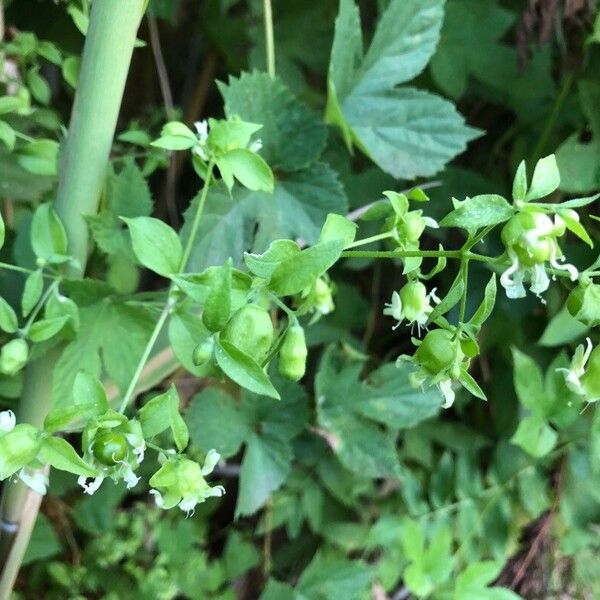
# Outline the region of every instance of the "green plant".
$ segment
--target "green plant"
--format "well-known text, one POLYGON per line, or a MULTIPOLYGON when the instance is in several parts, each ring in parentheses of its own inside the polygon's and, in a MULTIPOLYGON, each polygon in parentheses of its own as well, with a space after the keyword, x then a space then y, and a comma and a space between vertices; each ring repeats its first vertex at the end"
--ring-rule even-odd
MULTIPOLYGON (((145 2, 105 0, 56 8, 86 36, 83 57, 30 33, 14 33, 1 49, 17 75, 4 68, 0 129, 10 189, 24 189, 15 218, 7 208, 1 221, 2 269, 10 276, 0 304, 0 396, 0 477, 3 481, 0 599, 9 596, 23 559, 35 577, 16 586, 24 594, 118 597, 179 597, 234 598, 233 579, 250 581, 249 598, 361 598, 398 592, 424 598, 515 598, 531 557, 509 582, 504 567, 528 522, 542 522, 532 553, 551 526, 561 554, 575 566, 568 583, 552 568, 553 586, 592 592, 600 577, 585 582, 586 554, 596 552, 598 416, 590 407, 600 398, 597 345, 599 260, 591 253, 597 235, 595 182, 579 182, 556 131, 588 119, 595 129, 587 64, 567 75, 540 132, 535 117, 546 101, 543 84, 528 96, 513 91, 550 75, 540 50, 523 76, 501 67, 510 46, 499 42, 515 16, 508 2, 457 0, 395 0, 377 3, 378 18, 365 51, 360 11, 352 0, 330 3, 203 3, 201 13, 209 40, 222 27, 228 60, 236 54, 228 23, 241 24, 237 10, 264 18, 264 28, 245 28, 253 67, 218 84, 225 115, 197 120, 174 110, 156 31, 156 17, 170 18, 172 7, 152 0, 148 19, 165 107, 135 118, 113 141, 128 70, 145 2), (482 173, 445 165, 484 132, 467 124, 452 103, 436 94, 436 86, 454 98, 497 94, 518 123, 484 142, 491 158, 469 158, 482 173), (181 229, 166 222, 151 195, 166 168, 165 209, 178 216, 168 199, 179 173, 196 192, 184 213, 181 229), (43 75, 48 61, 76 91, 68 133, 59 143, 60 111, 48 109, 55 93, 43 75), (469 29, 471 9, 483 18, 490 73, 473 48, 457 46, 455 29, 469 29), (54 532, 57 522, 78 525, 85 548, 69 563, 55 559, 62 548, 54 532), (324 23, 327 10, 338 10, 333 32, 321 31, 327 47, 307 52, 303 14, 324 23), (40 519, 25 554, 42 493, 63 513, 73 504, 72 517, 40 519), (582 104, 563 124, 559 114, 576 76, 581 78, 582 104), (511 143, 512 188, 493 163, 511 143), (326 90, 317 91, 301 73, 308 68, 327 78, 326 90), (443 169, 441 182, 396 183, 430 176, 443 169), (186 393, 182 371, 203 382, 186 393), (555 352, 586 335, 587 344, 555 352)), ((591 33, 584 59, 594 65, 597 41, 591 33)))

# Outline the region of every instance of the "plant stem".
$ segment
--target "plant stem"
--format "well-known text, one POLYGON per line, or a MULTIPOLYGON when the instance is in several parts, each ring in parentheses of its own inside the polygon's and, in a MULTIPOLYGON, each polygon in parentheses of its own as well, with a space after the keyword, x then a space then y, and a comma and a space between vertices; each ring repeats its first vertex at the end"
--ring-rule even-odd
POLYGON ((34 272, 33 270, 22 267, 16 266, 18 265, 13 265, 8 263, 0 262, 0 269, 9 270, 18 272, 23 273, 28 275, 34 272))
POLYGON ((378 234, 364 239, 358 240, 346 246, 345 249, 346 250, 375 242, 376 241, 382 240, 390 238, 393 234, 390 232, 386 232, 384 233, 378 234))
MULTIPOLYGON (((170 313, 174 305, 174 301, 171 294, 176 284, 171 283, 169 287, 168 299, 164 306, 162 311, 142 355, 119 408, 119 412, 124 413, 132 399, 139 379, 148 360, 151 352, 170 313)), ((198 205, 182 257, 177 274, 184 272, 190 257, 198 230, 206 201, 214 168, 214 162, 211 161, 208 166, 206 179, 201 194, 198 205)))
MULTIPOLYGON (((93 3, 82 60, 81 70, 68 133, 61 160, 59 185, 55 207, 65 227, 69 243, 69 251, 82 268, 71 267, 71 276, 81 276, 87 262, 88 230, 83 215, 95 213, 104 184, 109 155, 133 49, 145 0, 103 0, 93 3)), ((22 484, 6 482, 0 515, 0 564, 2 571, 0 578, 0 600, 5 600, 9 597, 27 546, 39 505, 39 497, 22 484)), ((41 428, 52 401, 52 380, 55 364, 63 348, 58 346, 27 366, 19 410, 19 420, 41 428)))
POLYGON ((264 12, 265 41, 266 47, 266 55, 267 71, 271 78, 274 78, 276 73, 275 58, 274 32, 273 25, 272 5, 271 0, 263 0, 264 12))

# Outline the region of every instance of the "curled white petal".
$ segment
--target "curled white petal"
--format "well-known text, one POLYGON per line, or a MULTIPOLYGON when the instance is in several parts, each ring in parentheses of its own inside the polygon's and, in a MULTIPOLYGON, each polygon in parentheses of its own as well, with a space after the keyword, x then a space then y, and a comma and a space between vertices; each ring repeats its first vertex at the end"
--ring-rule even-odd
POLYGON ((225 489, 223 486, 219 485, 211 488, 210 487, 209 496, 212 497, 220 497, 224 495, 225 493, 225 489))
POLYGON ((45 473, 38 471, 34 472, 24 468, 19 471, 19 478, 30 488, 40 495, 45 495, 47 491, 47 487, 49 483, 48 477, 45 473))
POLYGON ((568 271, 571 281, 575 281, 579 278, 579 273, 576 267, 570 264, 560 262, 553 256, 550 260, 550 264, 557 270, 568 271))
POLYGON ((211 449, 208 453, 205 459, 201 472, 203 476, 210 474, 213 470, 216 465, 220 460, 221 456, 215 449, 211 449))
POLYGON ((441 300, 437 295, 436 293, 437 291, 437 287, 435 287, 427 294, 427 299, 432 301, 436 304, 440 304, 441 300))
POLYGON ((430 217, 424 215, 423 219, 426 225, 427 226, 435 229, 439 228, 439 226, 438 222, 434 219, 430 217))
POLYGON ((512 263, 508 269, 503 272, 500 278, 501 285, 505 289, 507 297, 511 299, 522 298, 526 296, 526 292, 523 283, 523 275, 520 270, 520 265, 518 260, 515 256, 512 263))
POLYGON ((13 430, 16 424, 16 418, 14 412, 11 410, 8 410, 0 412, 0 431, 9 432, 13 430))
POLYGON ((452 383, 451 379, 445 379, 439 382, 439 388, 445 399, 444 403, 442 404, 442 408, 447 408, 451 407, 454 402, 455 398, 455 393, 452 387, 452 383))
POLYGON ((195 507, 198 502, 197 498, 194 496, 189 496, 182 499, 178 505, 181 510, 189 515, 193 511, 195 507))
POLYGON ((123 470, 123 478, 126 483, 127 489, 130 489, 136 486, 140 479, 141 478, 135 475, 135 474, 129 465, 123 470))
POLYGON ((102 475, 96 477, 88 484, 88 477, 84 476, 80 476, 77 481, 79 485, 83 488, 84 492, 89 495, 93 495, 100 487, 104 479, 103 475, 102 475))
POLYGON ((538 295, 546 291, 550 284, 550 279, 547 274, 546 270, 543 264, 535 264, 531 269, 531 282, 530 289, 534 294, 538 295))

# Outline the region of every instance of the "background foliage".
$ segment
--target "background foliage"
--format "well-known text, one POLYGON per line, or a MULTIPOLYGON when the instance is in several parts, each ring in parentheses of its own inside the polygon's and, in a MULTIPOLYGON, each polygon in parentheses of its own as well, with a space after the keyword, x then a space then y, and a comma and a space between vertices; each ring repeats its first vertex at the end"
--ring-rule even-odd
MULTIPOLYGON (((191 362, 192 349, 208 334, 200 318, 185 310, 173 315, 153 359, 158 368, 143 380, 149 397, 176 384, 195 456, 216 448, 225 460, 214 471, 228 494, 198 506, 194 517, 158 511, 143 488, 131 493, 109 482, 92 497, 83 497, 70 480, 54 472, 17 587, 22 598, 260 598, 267 600, 346 598, 451 598, 455 600, 564 597, 595 598, 600 594, 600 420, 593 405, 584 411, 556 372, 588 330, 562 309, 568 290, 559 283, 551 288, 544 304, 534 297, 517 301, 501 298, 481 337, 482 352, 472 371, 490 398, 486 404, 462 392, 451 411, 441 412, 437 389, 416 392, 393 360, 410 347, 410 332, 382 315, 383 304, 403 280, 399 264, 348 258, 333 270, 336 310, 306 330, 311 351, 308 375, 298 384, 275 379, 280 402, 213 379, 191 362)), ((140 267, 121 217, 161 217, 187 236, 198 199, 198 177, 182 153, 169 154, 150 145, 165 121, 178 119, 189 123, 221 114, 263 124, 261 155, 275 171, 274 192, 212 187, 189 266, 195 272, 231 259, 241 268, 244 251, 261 252, 281 236, 315 244, 327 213, 350 214, 380 198, 383 191, 423 185, 431 199, 426 212, 439 219, 452 209, 451 199, 491 192, 508 193, 516 166, 555 152, 562 177, 556 198, 600 190, 600 21, 594 0, 377 0, 293 0, 273 5, 277 79, 267 76, 262 2, 229 0, 150 0, 127 86, 100 212, 87 220, 95 245, 85 282, 65 283, 76 308, 78 333, 63 320, 61 338, 68 343, 55 369, 54 405, 69 404, 77 370, 84 369, 122 390, 128 385, 157 318, 151 302, 164 301, 164 281, 140 267)), ((1 259, 36 270, 36 256, 57 254, 57 247, 31 231, 32 213, 56 188, 56 159, 71 105, 87 18, 86 2, 5 2, 4 95, 0 100, 0 196, 8 233, 1 259)), ((18 311, 25 281, 19 274, 1 272, 0 294, 18 311)), ((490 273, 483 265, 471 275, 468 315, 478 306, 490 273)), ((20 392, 20 377, 0 377, 1 408, 13 407, 20 392)), ((564 250, 578 267, 588 266, 597 255, 572 238, 564 250)), ((460 239, 457 230, 441 229, 428 236, 425 248, 460 239)), ((23 302, 25 315, 36 304, 42 287, 28 278, 23 302)), ((439 288, 448 290, 454 274, 450 269, 435 280, 439 288)), ((42 335, 33 352, 45 353, 53 343, 42 335)), ((592 238, 598 240, 598 224, 583 217, 592 238)), ((361 222, 364 237, 378 233, 374 223, 361 222)), ((485 241, 493 251, 501 245, 493 237, 485 241)))

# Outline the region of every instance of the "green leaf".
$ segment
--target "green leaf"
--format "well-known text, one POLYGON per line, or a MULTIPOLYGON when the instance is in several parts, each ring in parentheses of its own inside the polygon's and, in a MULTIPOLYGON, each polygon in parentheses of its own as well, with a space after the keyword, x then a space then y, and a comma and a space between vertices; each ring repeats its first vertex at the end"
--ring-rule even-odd
POLYGON ((64 326, 69 319, 68 315, 59 317, 41 320, 32 324, 29 330, 28 335, 32 342, 38 343, 47 340, 51 338, 61 331, 64 326))
POLYGON ((3 121, 0 121, 0 140, 9 150, 13 151, 16 141, 16 134, 14 129, 10 125, 3 121))
MULTIPOLYGON (((272 241, 279 239, 301 239, 311 245, 316 243, 327 214, 332 212, 343 213, 347 211, 347 202, 341 185, 334 171, 323 163, 315 163, 306 169, 291 173, 281 180, 276 182, 273 194, 254 192, 236 186, 230 195, 224 186, 216 186, 209 191, 207 203, 189 264, 189 271, 201 271, 207 266, 223 264, 230 256, 236 261, 246 251, 257 253, 264 252, 272 241)), ((182 240, 186 240, 197 203, 196 197, 185 215, 185 224, 182 231, 182 240)))
POLYGON ((238 452, 243 442, 251 435, 252 429, 247 414, 240 410, 237 402, 225 392, 217 388, 210 387, 193 397, 185 413, 185 420, 189 429, 192 443, 197 447, 206 452, 214 448, 225 458, 229 458, 238 452), (223 423, 227 423, 227 427, 223 427, 223 423))
POLYGON ((175 443, 180 453, 188 446, 189 436, 187 426, 179 411, 179 396, 174 385, 171 385, 168 391, 153 398, 149 401, 140 409, 139 414, 143 433, 145 439, 150 439, 169 428, 171 429, 175 443))
POLYGON ((166 276, 177 273, 179 269, 183 253, 181 243, 177 234, 169 225, 157 219, 150 217, 138 217, 133 219, 123 218, 129 229, 131 234, 133 250, 140 263, 147 268, 161 275, 166 276))
POLYGON ((283 261, 300 253, 300 249, 297 243, 291 240, 277 240, 272 242, 264 253, 260 254, 244 253, 244 260, 249 270, 255 275, 264 279, 269 280, 277 266, 283 261))
POLYGON ((67 236, 63 225, 50 203, 39 205, 34 214, 31 225, 31 244, 34 252, 37 257, 50 262, 55 256, 63 256, 67 254, 67 236))
MULTIPOLYGON (((261 191, 271 193, 274 187, 274 176, 268 164, 257 154, 247 149, 238 148, 228 152, 217 160, 217 165, 222 174, 225 167, 245 188, 255 191, 261 191)), ((227 186, 231 189, 231 185, 227 186)))
POLYGON ((545 392, 542 372, 536 362, 527 355, 515 348, 512 349, 514 365, 514 380, 515 390, 521 404, 537 415, 544 416, 545 392))
POLYGON ((515 13, 507 10, 492 0, 456 0, 446 3, 444 21, 439 44, 430 64, 431 72, 434 80, 444 92, 455 98, 462 96, 467 91, 470 77, 497 90, 503 89, 517 73, 517 58, 515 50, 512 46, 501 44, 500 41, 516 19, 515 13))
POLYGON ((556 150, 556 159, 561 179, 561 189, 568 193, 585 193, 600 188, 600 138, 595 137, 589 142, 580 142, 581 132, 575 132, 566 139, 556 150))
POLYGON ((169 122, 163 126, 161 133, 161 137, 151 143, 151 145, 156 147, 174 151, 179 150, 186 150, 191 148, 198 143, 198 139, 195 133, 184 124, 179 122, 169 122))
POLYGON ((239 78, 230 77, 227 85, 222 83, 217 84, 225 103, 225 113, 230 118, 237 115, 246 121, 264 124, 261 133, 263 145, 260 152, 265 160, 272 168, 285 171, 295 171, 307 167, 315 161, 324 149, 327 133, 327 129, 320 119, 294 96, 282 83, 279 79, 270 77, 267 73, 254 72, 241 74, 239 78))
POLYGON ((0 437, 0 479, 5 479, 9 477, 25 466, 31 463, 36 457, 39 449, 40 443, 37 430, 32 425, 22 423, 18 425, 10 432, 0 437))
POLYGON ((482 400, 487 401, 487 397, 481 388, 472 376, 468 372, 466 369, 462 369, 459 378, 460 383, 462 384, 464 388, 474 396, 482 400))
POLYGON ((43 275, 41 270, 36 270, 27 276, 24 287, 23 294, 21 301, 22 313, 24 317, 27 317, 36 305, 40 299, 43 291, 43 275))
POLYGON ((123 166, 118 173, 110 175, 107 184, 107 199, 110 210, 115 216, 130 218, 150 215, 153 208, 153 203, 148 184, 141 171, 136 164, 133 158, 127 157, 123 162, 123 166))
POLYGON ((514 201, 524 201, 526 196, 528 187, 526 167, 526 163, 523 159, 520 163, 518 167, 513 181, 512 192, 512 196, 514 201))
POLYGON ((446 313, 460 301, 465 292, 465 284, 460 272, 459 272, 448 292, 441 301, 430 314, 427 323, 433 323, 440 317, 446 313))
POLYGON ((325 273, 340 257, 344 247, 344 241, 339 239, 318 244, 284 260, 274 269, 269 285, 270 289, 282 296, 298 294, 313 283, 315 279, 325 273))
POLYGON ((4 114, 16 111, 20 109, 25 107, 25 103, 22 97, 15 96, 0 96, 0 114, 4 114))
POLYGON ((215 349, 215 357, 219 366, 226 375, 241 386, 253 392, 277 399, 280 398, 279 394, 272 384, 264 370, 249 356, 243 353, 230 343, 223 340, 216 344, 215 349))
POLYGON ((563 346, 563 345, 578 339, 587 332, 589 328, 570 314, 566 306, 563 306, 559 312, 550 320, 538 342, 541 346, 550 347, 563 346))
POLYGON ((479 331, 484 322, 488 319, 492 312, 495 304, 497 291, 496 274, 493 274, 485 288, 483 300, 469 321, 469 325, 474 328, 475 332, 479 331))
POLYGON ((49 176, 55 176, 57 173, 57 162, 59 146, 57 142, 47 139, 37 139, 21 149, 17 155, 18 163, 26 170, 36 175, 49 176))
POLYGON ((525 199, 527 201, 542 198, 548 195, 557 189, 560 184, 560 176, 555 155, 553 154, 539 160, 535 167, 530 187, 525 199))
POLYGON ((345 0, 340 3, 329 70, 326 120, 340 127, 348 145, 355 144, 376 162, 382 169, 396 177, 406 179, 433 174, 465 147, 467 141, 478 135, 478 131, 465 127, 463 120, 456 112, 451 104, 434 95, 411 88, 396 88, 398 84, 406 82, 420 73, 433 53, 438 40, 443 17, 443 0, 392 0, 383 14, 368 51, 363 59, 359 16, 353 1, 345 0))
POLYGON ((81 68, 81 59, 76 56, 71 56, 66 58, 62 66, 61 72, 64 79, 72 88, 76 88, 78 83, 79 75, 81 68))
POLYGON ((0 297, 0 329, 7 333, 16 333, 18 326, 18 319, 16 314, 12 307, 8 303, 4 298, 0 297))
POLYGON ((76 452, 72 446, 63 438, 55 437, 48 437, 43 440, 39 451, 38 458, 41 462, 49 464, 53 467, 73 474, 94 477, 98 473, 92 466, 87 464, 76 452))
POLYGON ((349 220, 346 217, 333 213, 328 214, 319 237, 319 243, 340 239, 344 241, 344 246, 346 247, 354 241, 358 227, 355 223, 349 220))
POLYGON ((33 97, 42 104, 47 105, 51 99, 51 90, 49 85, 45 78, 40 75, 38 67, 33 67, 28 70, 25 77, 26 82, 33 97))
POLYGON ((251 433, 245 452, 240 474, 240 487, 235 512, 235 518, 252 514, 262 506, 275 490, 279 488, 285 480, 290 470, 292 457, 292 450, 288 442, 272 435, 259 436, 251 433))
POLYGON ((54 408, 49 412, 44 421, 44 430, 51 433, 62 431, 81 430, 90 418, 97 416, 106 412, 106 408, 102 407, 96 402, 89 402, 77 403, 70 406, 61 406, 54 408))
POLYGON ((480 228, 504 222, 511 218, 514 214, 514 210, 508 202, 501 196, 493 194, 486 194, 468 198, 461 202, 453 198, 455 209, 443 218, 439 225, 446 227, 459 227, 470 231, 474 231, 480 228))
POLYGON ((23 565, 28 565, 37 561, 46 561, 54 556, 63 552, 63 548, 57 534, 48 520, 41 512, 36 518, 35 525, 22 562, 23 565))
POLYGON ((574 218, 570 212, 565 210, 559 210, 558 213, 565 222, 568 230, 575 234, 576 236, 590 246, 590 248, 594 248, 594 243, 585 229, 578 219, 574 218))
POLYGON ((526 417, 520 422, 516 432, 511 438, 511 442, 521 448, 532 457, 536 458, 540 458, 548 454, 555 447, 558 437, 557 432, 548 425, 544 419, 534 415, 526 417))
POLYGON ((109 408, 107 397, 103 386, 99 379, 80 369, 76 374, 73 386, 73 399, 75 404, 84 403, 94 403, 98 408, 99 413, 106 412, 109 408))

